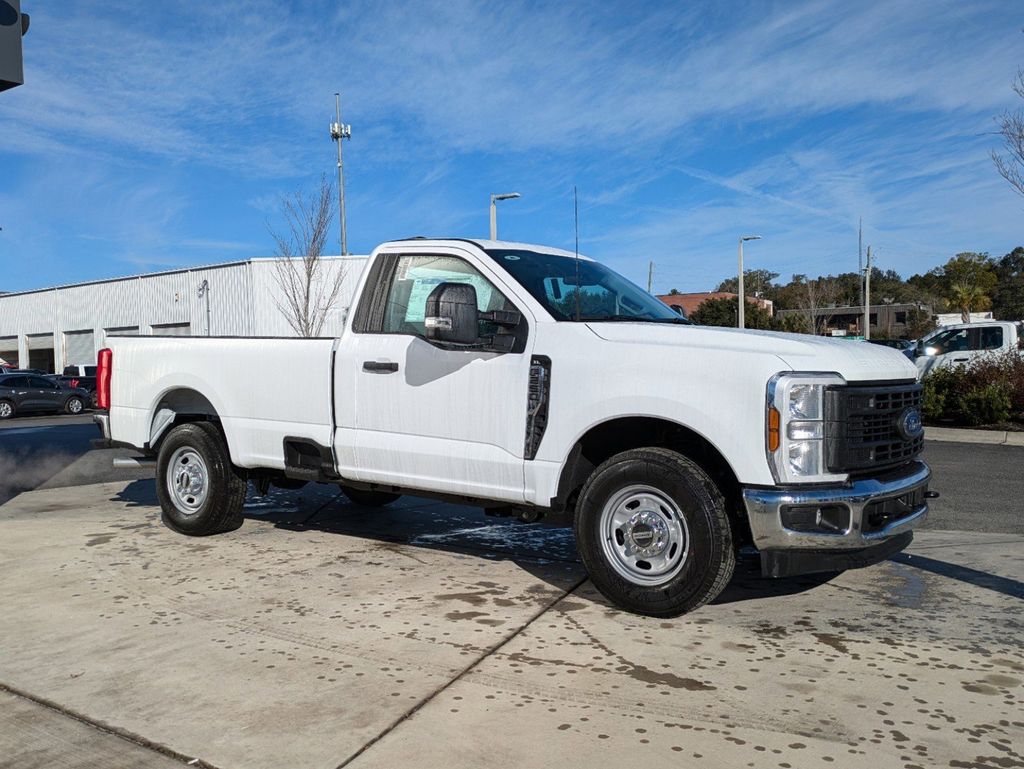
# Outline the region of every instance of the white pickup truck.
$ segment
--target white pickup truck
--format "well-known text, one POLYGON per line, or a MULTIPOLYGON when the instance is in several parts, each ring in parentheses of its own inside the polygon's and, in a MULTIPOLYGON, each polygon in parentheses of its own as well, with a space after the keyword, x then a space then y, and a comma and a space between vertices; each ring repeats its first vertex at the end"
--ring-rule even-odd
POLYGON ((157 490, 167 526, 187 535, 208 535, 240 527, 247 484, 291 486, 311 481, 339 484, 355 503, 381 506, 406 493, 468 502, 533 519, 552 511, 572 515, 579 552, 594 584, 615 604, 638 613, 674 616, 714 599, 730 579, 739 550, 757 548, 764 574, 777 576, 871 565, 904 548, 927 513, 929 469, 922 461, 921 389, 913 366, 898 350, 819 337, 696 326, 607 267, 584 257, 546 247, 490 241, 414 239, 387 243, 374 250, 357 285, 346 328, 338 339, 112 337, 100 357, 98 422, 108 445, 132 445, 156 460, 157 490), (265 363, 272 358, 280 375, 277 386, 266 386, 265 363))
POLYGON ((941 328, 919 341, 915 353, 915 363, 920 377, 933 371, 967 365, 980 359, 1013 353, 1024 355, 1024 322, 984 321, 965 324, 957 324, 941 328))

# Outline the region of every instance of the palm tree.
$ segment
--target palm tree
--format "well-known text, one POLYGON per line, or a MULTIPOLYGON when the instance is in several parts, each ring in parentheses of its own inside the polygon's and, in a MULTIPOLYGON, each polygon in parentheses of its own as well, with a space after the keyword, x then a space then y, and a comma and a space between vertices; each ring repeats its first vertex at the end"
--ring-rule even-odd
POLYGON ((991 301, 983 289, 975 283, 969 282, 957 282, 950 284, 947 297, 952 305, 961 311, 962 323, 969 323, 971 311, 988 309, 991 301))

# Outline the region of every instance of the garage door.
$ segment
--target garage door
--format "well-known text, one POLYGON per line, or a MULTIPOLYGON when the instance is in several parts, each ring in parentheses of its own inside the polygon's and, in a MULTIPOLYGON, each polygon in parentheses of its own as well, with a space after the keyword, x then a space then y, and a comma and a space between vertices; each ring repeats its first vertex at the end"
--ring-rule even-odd
POLYGON ((53 334, 29 334, 27 338, 29 353, 29 368, 37 369, 46 373, 54 373, 55 369, 54 350, 54 341, 53 334))
POLYGON ((176 323, 174 324, 156 324, 152 325, 152 334, 156 336, 186 336, 190 335, 190 323, 176 323))
POLYGON ((19 366, 18 355, 18 348, 17 337, 0 337, 0 361, 8 365, 15 367, 19 366))
POLYGON ((106 335, 139 336, 139 327, 135 326, 133 327, 112 327, 104 329, 106 335))
POLYGON ((94 335, 92 330, 65 332, 65 365, 96 365, 96 358, 94 343, 94 335))

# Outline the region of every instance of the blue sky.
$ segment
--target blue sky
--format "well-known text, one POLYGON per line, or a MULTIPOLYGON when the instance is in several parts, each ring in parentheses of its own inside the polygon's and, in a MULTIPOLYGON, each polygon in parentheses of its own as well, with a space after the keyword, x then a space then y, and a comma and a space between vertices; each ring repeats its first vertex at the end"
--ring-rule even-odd
POLYGON ((856 269, 858 216, 880 266, 909 274, 927 269, 966 249, 1004 253, 1024 243, 1024 203, 995 172, 987 152, 997 146, 993 116, 1021 105, 1009 85, 1024 60, 1024 6, 1017 2, 859 2, 487 3, 449 1, 430 3, 138 2, 22 0, 33 22, 25 44, 26 85, 0 94, 0 289, 14 290, 271 254, 279 197, 336 171, 328 129, 337 89, 354 139, 345 145, 349 251, 364 254, 382 240, 414 235, 486 236, 488 193, 518 190, 524 198, 500 204, 500 236, 572 248, 572 186, 580 188, 580 249, 613 265, 642 286, 653 259, 655 292, 708 290, 735 270, 736 237, 749 232, 765 236, 747 247, 747 266, 783 273, 826 273, 856 269))

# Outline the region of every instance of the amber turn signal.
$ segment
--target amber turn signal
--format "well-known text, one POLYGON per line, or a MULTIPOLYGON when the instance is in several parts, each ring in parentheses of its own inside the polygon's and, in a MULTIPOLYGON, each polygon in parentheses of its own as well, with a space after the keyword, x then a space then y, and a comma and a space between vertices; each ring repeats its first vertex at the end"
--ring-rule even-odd
POLYGON ((768 450, 773 453, 779 448, 780 442, 780 413, 775 407, 769 407, 767 417, 768 430, 767 439, 768 450))

